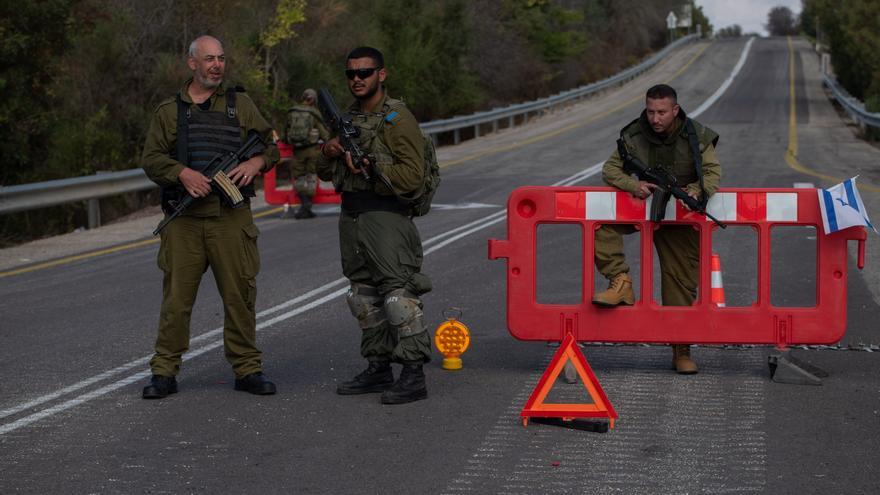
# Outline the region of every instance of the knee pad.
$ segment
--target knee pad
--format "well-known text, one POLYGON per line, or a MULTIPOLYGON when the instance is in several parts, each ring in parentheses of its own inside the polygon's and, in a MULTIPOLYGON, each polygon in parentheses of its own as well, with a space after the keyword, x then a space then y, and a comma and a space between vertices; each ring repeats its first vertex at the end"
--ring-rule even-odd
POLYGON ((422 305, 419 299, 415 297, 404 289, 396 289, 387 295, 384 302, 384 309, 388 319, 389 324, 398 331, 398 337, 403 338, 422 333, 428 331, 423 321, 422 305))
POLYGON ((347 302, 352 315, 358 320, 359 324, 362 329, 380 326, 385 323, 386 319, 383 304, 383 299, 376 288, 369 285, 353 283, 347 294, 347 302))
POLYGON ((294 183, 294 189, 299 195, 312 196, 316 193, 317 181, 316 175, 312 174, 308 174, 297 177, 294 183))

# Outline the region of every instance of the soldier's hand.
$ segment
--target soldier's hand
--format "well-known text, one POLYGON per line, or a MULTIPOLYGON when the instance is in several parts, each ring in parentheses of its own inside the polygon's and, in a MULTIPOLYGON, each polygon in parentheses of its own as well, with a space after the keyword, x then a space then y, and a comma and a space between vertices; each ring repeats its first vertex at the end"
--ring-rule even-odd
POLYGON ((366 158, 362 160, 359 168, 355 167, 350 152, 345 152, 345 159, 346 165, 352 173, 357 174, 362 174, 370 166, 370 162, 366 158))
POLYGON ((322 148, 322 152, 326 158, 335 158, 340 156, 344 153, 344 149, 340 143, 338 138, 334 138, 324 143, 322 148))
MULTIPOLYGON (((688 196, 689 196, 695 200, 699 201, 699 194, 689 189, 687 191, 688 196)), ((688 211, 692 211, 690 207, 683 201, 682 200, 678 200, 681 205, 688 211)))
POLYGON ((639 181, 638 189, 632 195, 640 199, 645 199, 651 195, 654 189, 658 189, 660 187, 655 184, 649 182, 643 181, 639 181))
POLYGON ((210 180, 201 173, 190 168, 185 167, 178 176, 178 178, 190 196, 197 198, 206 197, 211 191, 210 180))
POLYGON ((241 163, 228 174, 229 177, 237 186, 242 187, 252 183, 256 175, 260 173, 265 163, 265 159, 263 155, 257 155, 244 162, 241 163))

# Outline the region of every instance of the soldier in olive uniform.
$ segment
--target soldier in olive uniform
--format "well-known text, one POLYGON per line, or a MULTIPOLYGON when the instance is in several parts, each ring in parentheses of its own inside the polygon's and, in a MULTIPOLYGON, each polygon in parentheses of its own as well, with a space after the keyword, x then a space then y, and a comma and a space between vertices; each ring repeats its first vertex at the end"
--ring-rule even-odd
MULTIPOLYGON (((621 130, 621 136, 629 152, 651 167, 663 167, 675 177, 677 182, 691 197, 704 202, 720 187, 721 168, 714 150, 719 136, 710 129, 687 117, 677 103, 677 93, 670 86, 662 84, 651 87, 646 93, 646 108, 639 117, 621 130), (701 157, 695 157, 691 150, 698 147, 701 157)), ((654 242, 660 262, 662 303, 668 306, 691 306, 696 298, 699 275, 699 232, 690 225, 664 225, 654 231, 654 242)), ((594 295, 593 304, 611 307, 621 304, 633 305, 634 297, 628 266, 624 258, 622 236, 636 231, 632 225, 607 224, 597 230, 595 241, 595 260, 600 273, 611 282, 608 290, 594 295)), ((606 183, 629 193, 638 198, 645 199, 659 189, 657 185, 629 176, 620 155, 616 149, 603 168, 603 178, 606 183)), ((673 366, 680 374, 694 374, 699 370, 691 358, 689 345, 673 345, 673 366)))
POLYGON ((427 398, 427 393, 422 365, 430 360, 430 336, 424 323, 420 296, 431 289, 430 279, 420 272, 423 254, 419 232, 409 216, 409 206, 398 198, 411 196, 423 186, 425 142, 417 121, 402 102, 388 97, 383 87, 386 75, 382 53, 372 47, 359 47, 348 54, 346 72, 349 90, 356 100, 349 109, 354 124, 360 128, 359 146, 374 156, 375 162, 354 163, 335 137, 323 146, 324 160, 318 165, 318 176, 324 180, 332 180, 342 197, 339 231, 343 271, 351 283, 348 304, 362 331, 361 353, 368 362, 367 369, 352 379, 339 385, 337 392, 343 395, 382 392, 381 403, 400 404, 427 398), (403 365, 399 378, 395 382, 391 366, 392 361, 403 365))
POLYGON ((167 213, 169 203, 188 194, 197 199, 183 214, 172 221, 161 233, 158 264, 164 273, 163 296, 155 353, 150 363, 153 376, 141 395, 146 399, 162 398, 177 391, 176 376, 189 345, 191 312, 203 274, 210 266, 224 305, 224 350, 236 376, 234 389, 261 395, 275 394, 275 385, 263 376, 261 352, 257 349, 255 324, 256 276, 260 267, 257 239, 259 232, 253 221, 248 199, 243 207, 232 209, 221 201, 202 171, 216 154, 238 150, 249 133, 257 132, 268 145, 265 151, 240 163, 228 175, 246 197, 254 196, 253 180, 256 174, 269 170, 279 158, 277 147, 272 143, 270 126, 243 90, 224 86, 225 56, 221 43, 213 37, 203 35, 190 44, 187 62, 193 74, 176 96, 161 103, 153 115, 143 151, 142 164, 148 177, 162 187, 163 208, 167 213))
POLYGON ((307 89, 303 92, 300 104, 295 105, 288 113, 288 124, 285 134, 287 143, 294 147, 294 153, 290 167, 291 175, 294 179, 294 188, 301 202, 300 206, 293 216, 297 219, 312 218, 316 215, 311 210, 312 202, 317 186, 316 164, 320 156, 320 149, 318 145, 329 138, 329 132, 323 121, 322 116, 315 106, 317 95, 314 89, 307 89))

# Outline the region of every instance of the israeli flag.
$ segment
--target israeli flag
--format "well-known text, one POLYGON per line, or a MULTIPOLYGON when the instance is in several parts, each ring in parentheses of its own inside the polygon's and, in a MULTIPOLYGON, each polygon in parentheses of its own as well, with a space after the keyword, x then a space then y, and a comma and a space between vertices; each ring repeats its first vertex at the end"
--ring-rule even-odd
POLYGON ((817 189, 824 229, 826 235, 852 226, 867 226, 877 232, 869 220, 863 203, 855 184, 857 176, 827 189, 817 189))

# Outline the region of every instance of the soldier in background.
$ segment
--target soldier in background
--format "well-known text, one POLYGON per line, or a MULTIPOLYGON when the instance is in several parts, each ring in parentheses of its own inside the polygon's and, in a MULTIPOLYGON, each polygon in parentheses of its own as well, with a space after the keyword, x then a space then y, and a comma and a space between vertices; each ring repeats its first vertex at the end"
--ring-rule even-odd
POLYGON ((158 264, 164 274, 162 303, 154 355, 150 362, 153 377, 142 393, 144 399, 157 399, 178 392, 176 376, 179 372, 183 355, 189 347, 191 313, 203 273, 211 267, 224 307, 224 349, 235 375, 234 389, 260 395, 275 394, 276 386, 262 375, 262 354, 256 346, 256 276, 260 267, 257 239, 259 231, 254 223, 248 200, 243 207, 233 209, 223 203, 202 171, 217 154, 237 151, 250 133, 258 133, 267 145, 265 152, 242 162, 228 174, 246 198, 254 197, 253 177, 272 168, 280 156, 271 138, 272 129, 243 89, 223 85, 226 61, 222 44, 212 36, 201 36, 190 44, 187 62, 194 76, 185 83, 176 96, 160 103, 152 118, 142 155, 142 165, 148 177, 161 186, 163 209, 168 213, 169 203, 188 194, 197 199, 183 214, 172 221, 161 233, 158 264))
POLYGON ((329 138, 329 132, 324 124, 320 113, 315 106, 317 94, 314 89, 306 89, 303 93, 299 104, 295 105, 288 113, 287 127, 285 133, 286 142, 294 147, 294 151, 290 166, 290 174, 294 181, 294 188, 301 202, 300 206, 293 215, 296 219, 312 218, 316 215, 312 211, 312 199, 315 194, 317 186, 316 164, 320 156, 320 149, 319 145, 329 138))

